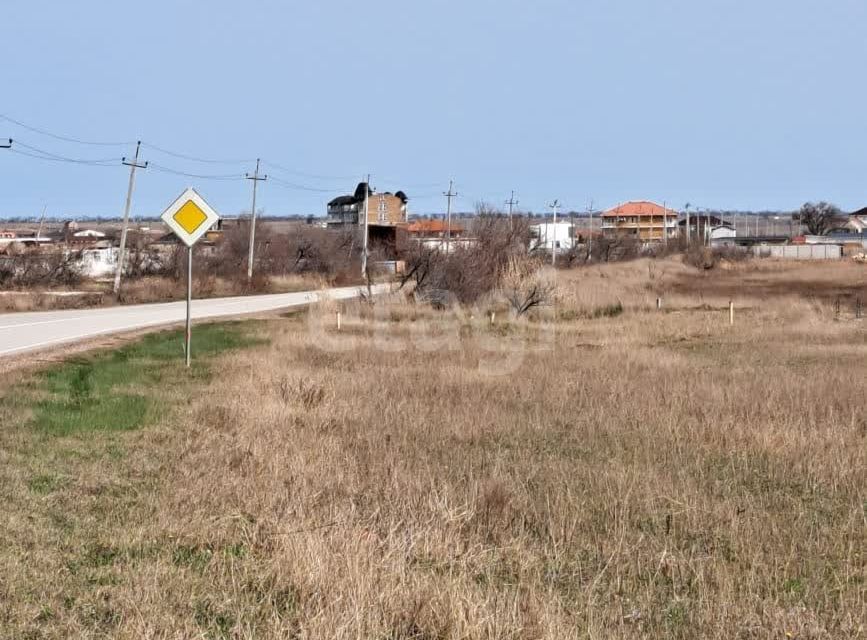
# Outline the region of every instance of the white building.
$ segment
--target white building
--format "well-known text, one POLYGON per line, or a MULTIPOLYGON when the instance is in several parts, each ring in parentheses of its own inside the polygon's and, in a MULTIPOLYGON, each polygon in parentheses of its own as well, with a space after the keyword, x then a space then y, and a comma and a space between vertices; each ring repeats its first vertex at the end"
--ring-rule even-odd
POLYGON ((573 246, 574 241, 573 234, 573 225, 569 222, 561 222, 553 223, 546 222, 530 225, 530 248, 534 249, 551 251, 556 247, 557 250, 570 250, 573 246))
POLYGON ((94 278, 105 277, 114 274, 117 264, 119 252, 119 248, 115 247, 103 247, 101 248, 95 248, 85 249, 81 251, 81 258, 79 264, 81 272, 85 277, 94 278))

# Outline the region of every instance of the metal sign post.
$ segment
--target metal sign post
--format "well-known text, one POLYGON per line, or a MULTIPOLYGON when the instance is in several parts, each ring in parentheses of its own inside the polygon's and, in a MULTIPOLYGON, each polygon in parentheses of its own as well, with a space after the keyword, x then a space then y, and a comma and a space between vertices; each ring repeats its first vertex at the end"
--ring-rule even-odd
POLYGON ((194 189, 189 188, 170 205, 162 215, 161 219, 188 248, 187 265, 187 290, 185 336, 184 346, 186 367, 191 367, 191 345, 192 323, 191 315, 192 297, 192 268, 193 246, 218 220, 219 216, 194 189))
POLYGON ((185 336, 185 363, 188 368, 191 366, 191 335, 192 331, 191 318, 192 284, 192 264, 193 246, 188 246, 188 251, 187 290, 186 313, 185 336))

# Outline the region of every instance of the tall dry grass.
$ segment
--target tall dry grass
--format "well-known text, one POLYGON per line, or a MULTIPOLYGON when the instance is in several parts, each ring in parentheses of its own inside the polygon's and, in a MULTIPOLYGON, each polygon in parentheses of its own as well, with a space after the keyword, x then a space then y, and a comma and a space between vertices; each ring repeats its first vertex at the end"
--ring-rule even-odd
MULTIPOLYGON (((124 518, 94 517, 102 545, 111 552, 110 579, 75 597, 93 607, 102 622, 92 623, 60 604, 63 583, 12 561, 0 581, 13 605, 4 620, 10 628, 86 637, 377 638, 863 638, 867 613, 867 346, 863 321, 834 320, 826 305, 784 297, 775 302, 742 290, 734 328, 714 295, 670 294, 664 312, 648 310, 658 291, 645 263, 592 270, 564 283, 557 318, 553 328, 542 318, 494 324, 469 312, 435 312, 394 299, 372 305, 325 303, 306 314, 269 322, 263 330, 271 344, 227 357, 205 393, 152 429, 130 436, 131 454, 114 480, 101 477, 96 460, 83 477, 70 480, 83 502, 94 485, 122 486, 124 518), (591 312, 621 300, 624 312, 612 317, 591 312), (55 618, 36 623, 42 601, 51 602, 55 618), (21 598, 27 580, 40 597, 21 598), (335 327, 335 311, 342 311, 341 333, 335 327)), ((63 554, 36 547, 43 568, 63 554)), ((663 282, 688 275, 673 271, 659 275, 663 282)))

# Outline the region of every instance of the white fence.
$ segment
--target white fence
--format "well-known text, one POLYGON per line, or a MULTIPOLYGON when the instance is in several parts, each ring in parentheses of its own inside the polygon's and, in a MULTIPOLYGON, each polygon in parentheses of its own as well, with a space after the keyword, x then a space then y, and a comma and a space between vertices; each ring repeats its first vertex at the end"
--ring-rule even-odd
POLYGON ((842 246, 838 245, 756 245, 752 247, 754 254, 758 257, 766 257, 795 260, 837 260, 842 258, 842 246))

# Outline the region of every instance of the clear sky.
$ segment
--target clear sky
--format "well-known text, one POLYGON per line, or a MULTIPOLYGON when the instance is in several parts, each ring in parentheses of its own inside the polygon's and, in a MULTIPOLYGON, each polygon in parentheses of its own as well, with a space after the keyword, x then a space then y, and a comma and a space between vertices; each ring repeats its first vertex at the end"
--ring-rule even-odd
MULTIPOLYGON (((867 206, 867 39, 867 4, 862 0, 614 0, 218 0, 78 1, 6 0, 0 6, 0 113, 40 129, 85 140, 115 142, 141 140, 179 153, 211 159, 246 160, 239 164, 201 164, 145 148, 143 158, 170 169, 203 175, 242 175, 257 156, 273 163, 265 171, 281 181, 262 184, 258 201, 267 214, 322 214, 331 195, 349 191, 369 171, 375 188, 407 191, 414 212, 441 212, 449 177, 455 178, 461 211, 480 198, 501 206, 515 188, 523 208, 541 212, 547 200, 559 198, 567 208, 606 207, 631 198, 737 209, 794 208, 809 199, 828 199, 847 209, 867 206)), ((0 136, 68 158, 112 159, 108 167, 52 162, 0 150, 0 216, 35 215, 46 205, 50 216, 120 215, 129 175, 118 159, 133 152, 133 146, 87 146, 57 140, 0 120, 0 136)), ((250 207, 250 181, 184 177, 151 169, 139 173, 133 214, 158 215, 185 186, 194 185, 224 215, 250 207)))

